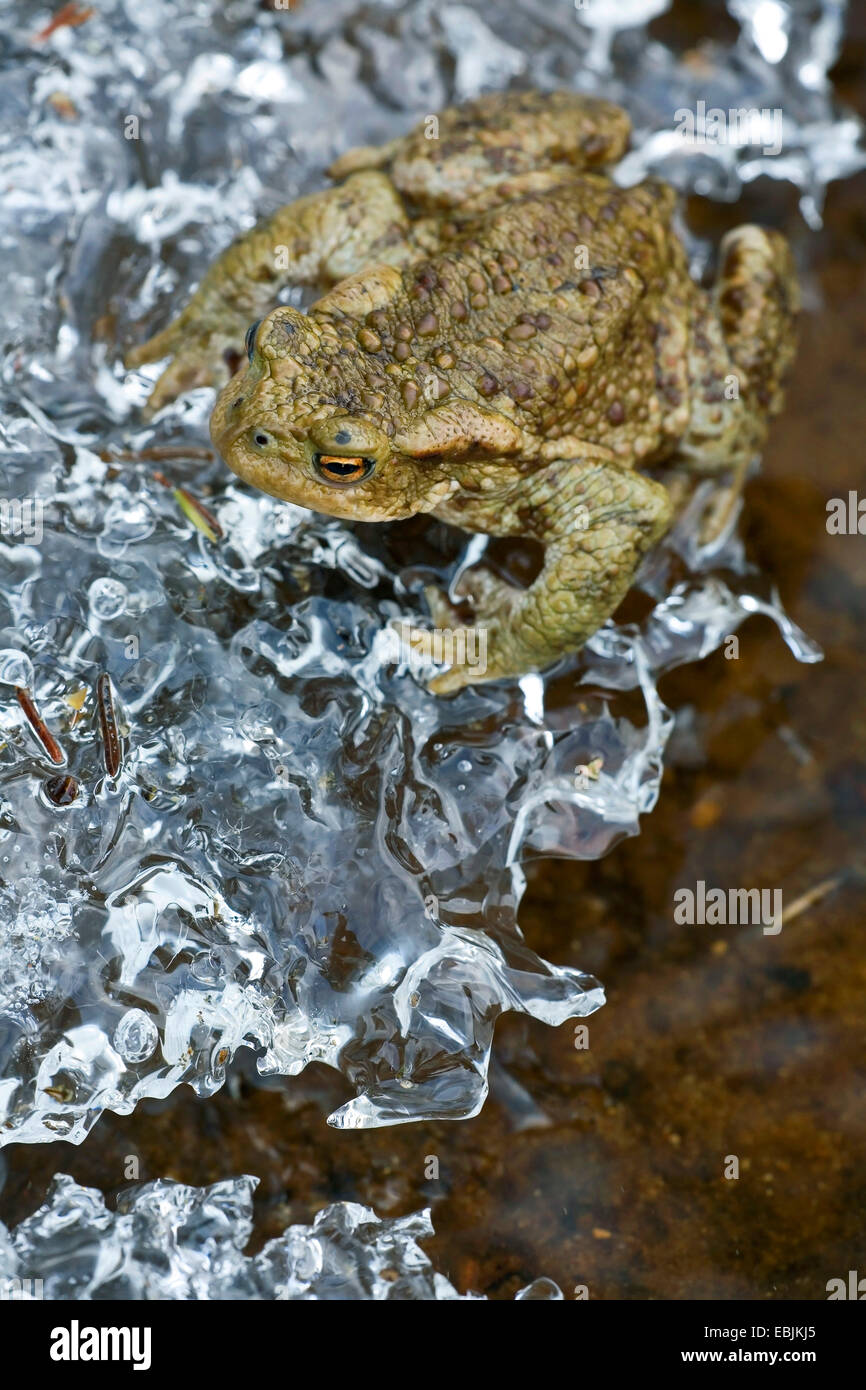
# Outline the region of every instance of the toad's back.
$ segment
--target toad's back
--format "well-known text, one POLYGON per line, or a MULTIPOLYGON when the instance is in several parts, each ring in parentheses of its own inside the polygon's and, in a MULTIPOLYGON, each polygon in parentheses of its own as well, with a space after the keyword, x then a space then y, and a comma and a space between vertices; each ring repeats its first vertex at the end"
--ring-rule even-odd
MULTIPOLYGON (((667 228, 674 197, 668 188, 652 181, 626 191, 599 176, 582 174, 545 191, 502 202, 474 218, 440 228, 445 249, 390 276, 390 293, 369 312, 359 313, 358 282, 370 281, 370 272, 362 272, 311 310, 311 318, 337 329, 347 350, 341 369, 342 391, 357 378, 363 403, 376 405, 376 392, 369 389, 371 375, 380 378, 383 420, 431 401, 457 397, 481 402, 512 418, 527 433, 550 440, 574 432, 623 456, 645 457, 658 447, 666 410, 681 400, 682 381, 665 381, 660 356, 666 333, 683 320, 690 285, 681 248, 667 228)), ((316 399, 324 403, 323 381, 315 382, 316 399)))

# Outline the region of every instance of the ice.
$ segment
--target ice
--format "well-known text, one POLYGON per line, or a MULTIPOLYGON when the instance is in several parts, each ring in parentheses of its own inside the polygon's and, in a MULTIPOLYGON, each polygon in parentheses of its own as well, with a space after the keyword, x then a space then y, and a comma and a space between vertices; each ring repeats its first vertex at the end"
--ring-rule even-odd
POLYGON ((615 69, 612 48, 616 35, 623 30, 638 30, 670 8, 671 0, 575 0, 575 18, 593 34, 592 41, 585 55, 585 61, 588 71, 602 77, 610 76, 615 69))
MULTIPOLYGON (((57 1174, 43 1206, 11 1232, 0 1222, 0 1290, 5 1299, 176 1301, 446 1301, 479 1299, 478 1294, 461 1295, 445 1276, 437 1272, 418 1242, 434 1234, 428 1210, 391 1220, 379 1219, 372 1209, 353 1202, 337 1202, 319 1211, 311 1225, 293 1225, 254 1256, 243 1254, 252 1230, 252 1197, 258 1179, 244 1175, 199 1189, 163 1179, 129 1187, 119 1195, 116 1212, 108 1209, 99 1190, 83 1187, 66 1174, 57 1174)), ((564 1295, 553 1281, 541 1277, 515 1295, 520 1300, 561 1301, 564 1295)))
POLYGON ((471 98, 484 91, 508 86, 511 79, 524 74, 528 65, 527 56, 511 45, 499 40, 476 12, 467 6, 450 5, 442 7, 439 17, 446 42, 456 62, 454 98, 458 101, 471 98))
MULTIPOLYGON (((789 182, 800 189, 800 212, 809 226, 819 228, 827 184, 865 167, 864 122, 836 101, 826 74, 837 58, 847 5, 836 0, 729 0, 729 12, 742 26, 733 51, 715 42, 703 42, 687 61, 676 58, 658 45, 647 46, 633 57, 632 89, 640 92, 633 106, 637 129, 634 149, 620 165, 619 180, 630 185, 654 171, 679 188, 726 201, 736 201, 747 184, 762 177, 789 182), (694 131, 683 121, 683 112, 695 114, 694 131), (721 127, 706 118, 713 112, 723 113, 721 127)), ((628 89, 615 80, 607 94, 629 106, 628 89)))
POLYGON ((730 12, 742 27, 741 41, 744 47, 756 49, 768 63, 784 65, 804 86, 821 87, 827 86, 827 72, 836 63, 844 31, 846 4, 838 0, 820 4, 812 0, 730 0, 730 12))
POLYGON ((640 576, 651 610, 639 625, 603 627, 579 658, 552 673, 436 699, 419 669, 395 653, 388 624, 426 622, 421 589, 431 578, 447 586, 481 549, 437 530, 344 526, 242 489, 208 449, 209 390, 193 391, 145 428, 138 411, 156 371, 124 373, 121 349, 165 323, 215 254, 260 214, 322 182, 322 168, 349 144, 387 139, 446 102, 511 82, 595 87, 631 107, 637 142, 618 177, 658 168, 682 187, 731 198, 762 171, 792 180, 814 222, 828 181, 863 165, 860 122, 837 105, 825 76, 838 42, 838 7, 733 6, 744 24, 737 47, 704 46, 698 65, 645 40, 656 3, 592 9, 588 29, 570 1, 447 5, 351 0, 270 12, 255 1, 105 1, 83 24, 34 39, 51 16, 20 0, 2 7, 8 43, 0 63, 0 219, 6 328, 0 361, 0 463, 3 498, 39 502, 42 536, 0 533, 0 1142, 81 1141, 106 1108, 122 1113, 187 1081, 204 1096, 221 1086, 239 1048, 253 1049, 262 1074, 292 1076, 316 1059, 342 1071, 353 1095, 330 1119, 345 1128, 474 1115, 484 1102, 496 1017, 513 1009, 555 1026, 601 1006, 602 986, 580 971, 542 961, 518 930, 526 860, 546 854, 593 859, 634 833, 656 802, 671 719, 656 690, 660 672, 707 655, 753 613, 770 614, 799 660, 821 655, 781 611, 769 579, 750 572, 733 530, 711 553, 699 545, 693 507, 640 576), (703 97, 709 105, 785 105, 785 144, 778 157, 732 143, 689 150, 673 130, 674 111, 703 97), (15 692, 24 685, 64 753, 62 786, 15 692), (213 543, 177 503, 180 486, 215 514, 223 537, 213 543), (613 67, 604 77, 585 61, 601 34, 613 67), (105 719, 116 726, 123 766, 110 774, 105 719), (114 713, 98 710, 97 681, 107 674, 114 713))

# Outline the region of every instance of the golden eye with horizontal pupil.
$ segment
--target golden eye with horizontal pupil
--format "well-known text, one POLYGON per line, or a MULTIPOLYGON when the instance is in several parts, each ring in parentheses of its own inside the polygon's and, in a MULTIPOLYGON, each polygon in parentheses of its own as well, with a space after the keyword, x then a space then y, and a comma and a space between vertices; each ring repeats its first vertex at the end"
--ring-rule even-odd
POLYGON ((318 453, 314 457, 314 468, 324 482, 336 486, 344 486, 359 482, 370 476, 375 466, 375 459, 357 456, 336 456, 318 453))
POLYGON ((255 349, 255 337, 262 320, 257 320, 248 329, 245 338, 245 348, 249 362, 252 362, 255 349))

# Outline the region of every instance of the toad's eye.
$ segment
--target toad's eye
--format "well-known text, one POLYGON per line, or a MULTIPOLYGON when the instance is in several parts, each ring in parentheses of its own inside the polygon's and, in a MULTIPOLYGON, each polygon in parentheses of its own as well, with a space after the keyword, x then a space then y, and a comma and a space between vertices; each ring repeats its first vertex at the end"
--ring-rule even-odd
POLYGON ((265 431, 259 428, 250 431, 249 438, 250 442, 259 449, 264 448, 272 443, 271 436, 265 431))
POLYGON ((251 325, 248 329, 245 338, 245 349, 248 357, 248 361, 252 362, 255 349, 255 337, 262 320, 258 320, 251 325))
POLYGON ((314 466, 321 479, 330 485, 343 486, 359 482, 370 476, 375 466, 375 460, 361 456, 353 457, 316 454, 314 458, 314 466))

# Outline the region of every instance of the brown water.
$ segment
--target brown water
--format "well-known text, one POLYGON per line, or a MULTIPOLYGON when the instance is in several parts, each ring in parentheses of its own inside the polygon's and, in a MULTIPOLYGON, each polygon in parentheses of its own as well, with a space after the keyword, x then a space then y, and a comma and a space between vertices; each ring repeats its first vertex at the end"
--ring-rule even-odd
MULTIPOLYGON (((866 792, 866 536, 827 535, 826 499, 866 491, 866 175, 831 188, 787 411, 772 432, 761 476, 748 487, 743 527, 751 557, 778 581, 784 606, 826 650, 823 666, 798 666, 768 621, 754 619, 741 630, 739 659, 713 658, 665 678, 661 694, 691 721, 677 737, 658 805, 639 836, 594 865, 546 861, 533 867, 520 921, 533 947, 553 962, 593 970, 607 986, 609 1004, 589 1021, 589 1050, 576 1050, 573 1024, 554 1030, 512 1017, 499 1023, 491 1099, 475 1121, 342 1133, 327 1129, 323 1117, 349 1096, 340 1076, 320 1066, 266 1089, 239 1070, 224 1091, 204 1102, 184 1087, 164 1103, 144 1102, 132 1117, 105 1116, 84 1145, 11 1146, 0 1217, 11 1225, 35 1209, 58 1169, 112 1194, 125 1185, 126 1156, 139 1156, 141 1180, 167 1176, 200 1185, 246 1171, 258 1174, 255 1245, 338 1198, 368 1203, 384 1216, 432 1205, 437 1235, 428 1247, 437 1267, 457 1284, 502 1299, 541 1273, 598 1298, 826 1298, 826 1280, 866 1267, 866 951, 864 947, 866 792), (702 880, 721 886, 782 888, 787 919, 778 937, 751 927, 678 926, 673 920, 674 892, 702 880), (739 1157, 739 1179, 723 1176, 728 1155, 739 1157), (424 1178, 429 1156, 439 1158, 439 1181, 424 1178)), ((866 110, 862 41, 851 40, 834 77, 845 99, 866 110)), ((729 208, 713 225, 743 220, 729 208)))

